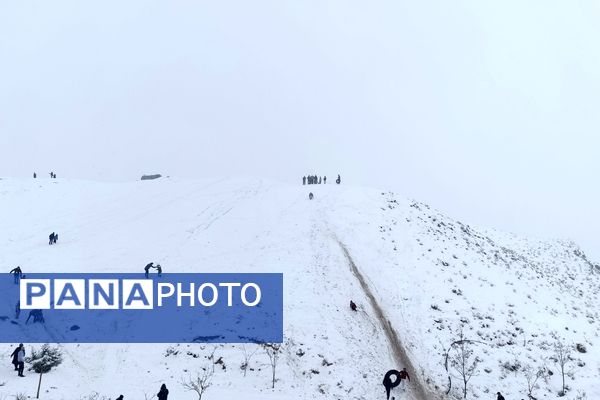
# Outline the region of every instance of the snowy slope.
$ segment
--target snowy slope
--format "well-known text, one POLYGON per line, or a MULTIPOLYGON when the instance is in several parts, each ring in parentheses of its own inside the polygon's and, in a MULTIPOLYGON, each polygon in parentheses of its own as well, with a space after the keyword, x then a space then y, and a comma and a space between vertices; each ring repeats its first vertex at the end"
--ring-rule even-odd
MULTIPOLYGON (((465 336, 487 343, 475 348, 482 360, 479 375, 472 378, 471 391, 480 398, 491 398, 498 389, 508 398, 524 397, 522 376, 504 369, 505 362, 546 363, 555 373, 538 393, 538 398, 555 398, 560 385, 551 356, 552 332, 570 344, 584 343, 587 353, 574 353, 568 398, 575 398, 577 389, 586 391, 589 399, 600 398, 598 334, 598 276, 577 247, 571 243, 530 241, 495 232, 477 231, 422 205, 376 190, 333 185, 307 187, 287 185, 256 179, 228 179, 205 181, 183 181, 172 179, 127 183, 2 179, 0 185, 0 265, 7 271, 20 264, 25 272, 140 272, 149 261, 159 262, 167 272, 284 272, 285 298, 284 326, 286 341, 275 388, 270 390, 270 368, 261 349, 253 355, 246 377, 240 370, 244 352, 241 345, 63 345, 66 362, 44 378, 43 399, 78 399, 95 392, 113 398, 122 393, 126 399, 151 398, 164 381, 175 399, 197 398, 180 385, 181 379, 213 364, 207 357, 222 358, 205 399, 385 399, 381 379, 387 369, 408 366, 413 379, 408 392, 395 394, 400 399, 442 398, 448 380, 442 364, 443 348, 453 340, 463 319, 465 336), (59 246, 47 246, 47 235, 53 230, 60 234, 59 246), (359 313, 349 311, 350 298, 359 305, 359 313), (315 192, 315 200, 307 201, 308 190, 315 192)), ((8 359, 14 344, 6 344, 1 354, 0 395, 34 394, 38 379, 32 372, 17 380, 8 359)), ((255 347, 246 344, 246 351, 253 352, 255 347)))

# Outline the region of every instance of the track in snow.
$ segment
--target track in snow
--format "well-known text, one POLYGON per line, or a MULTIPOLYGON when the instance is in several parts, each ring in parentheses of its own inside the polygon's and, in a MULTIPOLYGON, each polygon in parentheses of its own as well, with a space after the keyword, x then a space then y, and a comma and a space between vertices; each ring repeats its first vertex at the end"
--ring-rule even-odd
POLYGON ((368 284, 353 260, 348 250, 344 244, 336 238, 336 240, 348 261, 350 268, 353 274, 357 279, 364 293, 369 300, 370 304, 373 309, 378 320, 388 340, 395 360, 397 364, 406 367, 412 379, 410 387, 413 395, 416 400, 429 400, 433 397, 426 395, 426 391, 416 370, 406 352, 397 333, 394 329, 390 321, 387 317, 374 296, 368 284))

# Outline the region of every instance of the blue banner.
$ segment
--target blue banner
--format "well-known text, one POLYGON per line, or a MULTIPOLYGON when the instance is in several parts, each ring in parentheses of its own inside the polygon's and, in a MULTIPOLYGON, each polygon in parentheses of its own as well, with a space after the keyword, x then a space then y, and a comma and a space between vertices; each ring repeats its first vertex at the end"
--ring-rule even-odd
POLYGON ((0 279, 0 342, 7 343, 205 343, 278 343, 283 341, 283 274, 241 274, 213 273, 191 274, 186 273, 152 274, 146 277, 142 274, 89 274, 79 273, 57 274, 29 273, 23 276, 5 274, 0 279))

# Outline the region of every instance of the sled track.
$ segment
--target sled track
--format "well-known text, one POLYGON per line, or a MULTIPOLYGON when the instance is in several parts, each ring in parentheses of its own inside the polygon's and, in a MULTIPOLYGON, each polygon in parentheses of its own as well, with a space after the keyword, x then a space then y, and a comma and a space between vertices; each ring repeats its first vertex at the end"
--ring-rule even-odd
POLYGON ((368 284, 353 260, 348 250, 344 244, 336 238, 336 240, 343 252, 349 264, 351 270, 353 274, 357 279, 364 293, 367 297, 376 317, 380 324, 387 338, 395 360, 398 366, 406 367, 412 379, 411 391, 417 400, 430 400, 435 397, 427 393, 421 380, 421 378, 407 354, 397 333, 394 329, 390 321, 374 296, 368 284))

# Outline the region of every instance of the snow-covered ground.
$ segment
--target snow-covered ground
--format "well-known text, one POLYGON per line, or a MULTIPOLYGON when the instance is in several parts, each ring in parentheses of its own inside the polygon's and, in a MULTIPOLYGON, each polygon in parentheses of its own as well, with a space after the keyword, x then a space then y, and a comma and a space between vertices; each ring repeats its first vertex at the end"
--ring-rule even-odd
MULTIPOLYGON (((408 366, 413 379, 406 392, 395 392, 396 399, 443 399, 449 379, 443 365, 445 351, 461 329, 481 361, 469 385, 469 398, 493 399, 498 390, 508 399, 526 398, 523 365, 546 366, 552 373, 536 393, 536 398, 555 398, 561 387, 559 370, 553 358, 555 340, 563 340, 571 350, 567 398, 576 399, 579 390, 590 399, 600 399, 600 351, 598 303, 600 272, 575 244, 556 241, 542 242, 467 226, 421 204, 387 192, 343 185, 295 186, 258 179, 229 179, 198 181, 168 179, 122 183, 37 179, 25 180, 5 178, 0 181, 0 265, 7 271, 18 265, 26 272, 140 272, 149 261, 159 262, 167 272, 282 272, 284 276, 284 342, 275 388, 271 390, 271 372, 266 355, 258 346, 181 344, 165 345, 61 345, 66 361, 43 378, 42 399, 81 399, 95 392, 112 399, 123 393, 126 400, 151 398, 165 382, 173 399, 195 399, 196 395, 183 389, 181 380, 216 363, 213 384, 202 398, 206 399, 385 399, 381 378, 388 369, 408 366), (241 369, 245 351, 253 354, 246 377, 241 369), (53 230, 61 235, 57 246, 47 246, 47 237, 53 230), (356 314, 348 308, 351 298, 360 306, 356 314), (308 191, 315 193, 315 200, 308 201, 308 191)), ((3 344, 0 359, 0 399, 21 393, 34 397, 38 378, 32 371, 18 379, 9 359, 15 344, 3 344)), ((458 376, 453 373, 451 397, 460 395, 458 376)))

